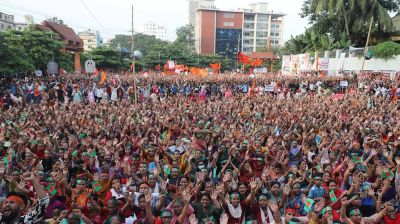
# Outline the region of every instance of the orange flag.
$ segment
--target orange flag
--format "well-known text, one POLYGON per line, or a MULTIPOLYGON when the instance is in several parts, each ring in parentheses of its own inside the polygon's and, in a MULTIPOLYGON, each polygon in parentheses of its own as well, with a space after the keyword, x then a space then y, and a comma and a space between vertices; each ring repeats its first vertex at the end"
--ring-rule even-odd
POLYGON ((105 71, 103 70, 102 69, 99 83, 100 85, 104 84, 105 80, 106 82, 107 76, 107 75, 105 71))
POLYGON ((218 72, 219 73, 220 72, 221 64, 220 63, 216 63, 214 64, 210 64, 210 66, 213 70, 218 72))

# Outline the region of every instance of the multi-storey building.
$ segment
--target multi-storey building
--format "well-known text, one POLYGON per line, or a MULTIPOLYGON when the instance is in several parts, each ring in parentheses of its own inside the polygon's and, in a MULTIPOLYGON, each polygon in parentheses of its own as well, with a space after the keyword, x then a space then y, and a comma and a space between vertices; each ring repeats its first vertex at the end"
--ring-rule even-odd
POLYGON ((103 40, 100 35, 100 32, 98 31, 93 31, 89 29, 89 30, 81 32, 78 32, 78 36, 83 40, 83 43, 84 51, 89 51, 103 45, 103 40))
POLYGON ((156 37, 157 39, 166 40, 167 40, 167 31, 166 27, 158 25, 152 22, 146 22, 148 23, 144 23, 142 27, 139 28, 139 32, 143 33, 143 34, 156 37))
POLYGON ((193 26, 194 28, 196 25, 196 18, 197 10, 202 9, 216 9, 215 3, 214 5, 215 0, 188 0, 189 12, 189 24, 193 26))
POLYGON ((235 11, 231 11, 215 9, 198 9, 196 18, 195 35, 196 40, 198 40, 196 48, 197 52, 204 54, 211 54, 216 53, 231 58, 235 58, 238 51, 241 51, 255 58, 266 58, 271 56, 267 53, 271 48, 283 46, 284 14, 280 13, 274 13, 268 10, 268 3, 258 3, 250 5, 250 9, 239 9, 235 11))
POLYGON ((10 29, 15 29, 14 16, 15 15, 11 15, 0 12, 0 31, 4 31, 10 29))

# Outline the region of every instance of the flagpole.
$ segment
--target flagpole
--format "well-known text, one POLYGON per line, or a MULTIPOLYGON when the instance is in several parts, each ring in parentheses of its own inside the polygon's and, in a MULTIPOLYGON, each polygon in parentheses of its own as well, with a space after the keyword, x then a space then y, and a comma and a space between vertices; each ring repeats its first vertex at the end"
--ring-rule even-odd
POLYGON ((374 17, 371 17, 370 26, 369 25, 369 30, 366 43, 365 47, 363 60, 361 69, 360 74, 362 74, 364 70, 365 62, 366 59, 365 58, 366 54, 368 50, 368 48, 370 37, 371 32, 373 23, 374 17))
POLYGON ((134 9, 132 4, 132 22, 131 39, 132 37, 131 42, 132 62, 132 73, 134 81, 134 102, 136 106, 137 104, 137 84, 135 70, 135 63, 134 46, 134 22, 133 17, 134 9))

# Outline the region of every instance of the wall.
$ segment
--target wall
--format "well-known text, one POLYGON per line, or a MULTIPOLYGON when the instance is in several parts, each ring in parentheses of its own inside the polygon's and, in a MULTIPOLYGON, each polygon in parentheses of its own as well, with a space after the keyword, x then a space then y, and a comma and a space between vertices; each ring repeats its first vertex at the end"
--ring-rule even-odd
POLYGON ((201 10, 203 11, 199 11, 200 15, 200 53, 203 54, 214 54, 215 52, 215 42, 216 20, 216 11, 211 11, 201 10))
MULTIPOLYGON (((400 71, 400 55, 398 55, 398 56, 388 60, 380 59, 373 58, 369 60, 365 60, 364 70, 369 71, 400 71)), ((352 58, 345 58, 344 63, 344 70, 355 71, 360 71, 362 66, 362 58, 354 57, 350 57, 352 58)), ((340 58, 330 58, 329 63, 329 69, 332 70, 336 70, 338 66, 340 58)))
POLYGON ((232 12, 226 11, 228 12, 222 11, 218 11, 220 12, 217 12, 216 24, 217 28, 232 29, 242 29, 243 23, 243 13, 241 12, 232 12), (234 16, 232 17, 234 18, 226 18, 225 15, 226 13, 234 16), (224 23, 229 23, 229 25, 228 26, 224 23))

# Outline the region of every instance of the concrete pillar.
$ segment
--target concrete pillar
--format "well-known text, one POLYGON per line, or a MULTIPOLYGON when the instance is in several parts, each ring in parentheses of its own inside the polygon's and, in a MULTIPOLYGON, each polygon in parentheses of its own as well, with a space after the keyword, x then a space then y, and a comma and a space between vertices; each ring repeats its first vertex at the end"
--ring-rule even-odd
POLYGON ((81 71, 81 67, 80 58, 79 52, 75 51, 74 54, 75 58, 74 56, 75 68, 75 72, 79 72, 81 71))

